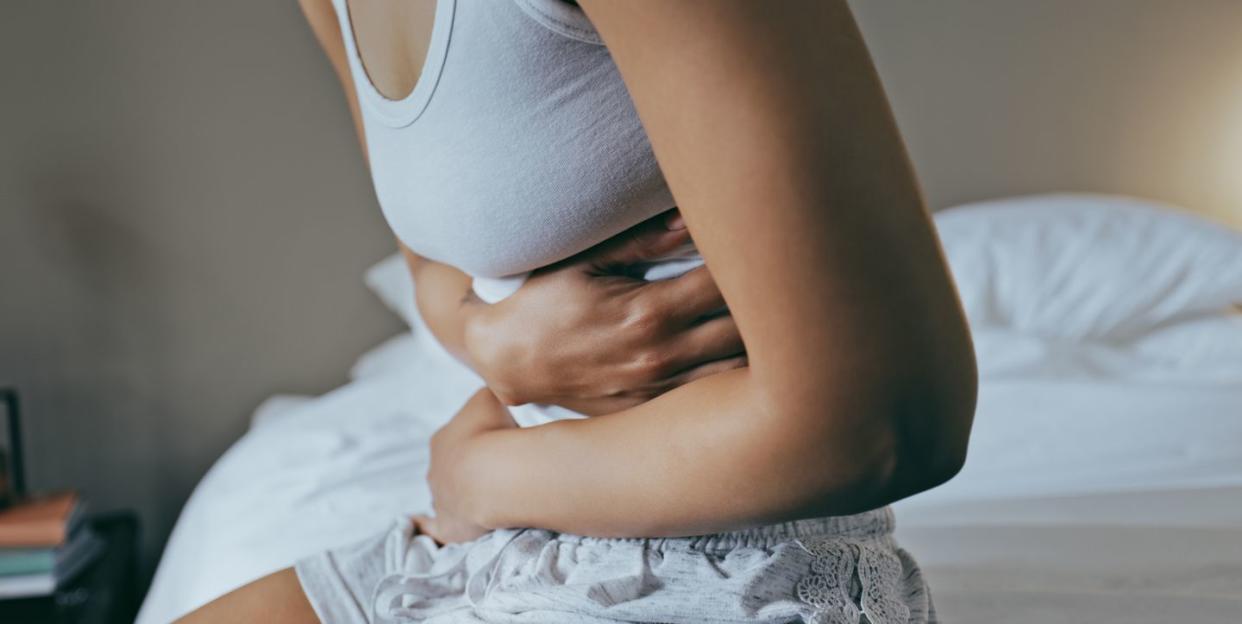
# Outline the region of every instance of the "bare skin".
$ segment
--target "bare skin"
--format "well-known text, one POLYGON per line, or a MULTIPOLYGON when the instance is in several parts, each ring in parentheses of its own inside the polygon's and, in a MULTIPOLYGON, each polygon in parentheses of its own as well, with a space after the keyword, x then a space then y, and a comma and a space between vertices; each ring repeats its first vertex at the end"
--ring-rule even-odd
POLYGON ((372 83, 387 99, 402 100, 411 93, 418 80, 425 57, 431 33, 436 3, 432 0, 351 0, 347 4, 363 64, 372 83))
MULTIPOLYGON (((580 3, 600 32, 619 67, 682 214, 732 314, 746 348, 748 366, 693 380, 638 405, 598 418, 517 429, 494 394, 485 387, 433 438, 430 477, 437 517, 420 528, 444 542, 468 536, 475 530, 524 525, 595 536, 632 537, 701 534, 814 516, 847 514, 875 508, 942 483, 955 475, 965 460, 976 395, 976 371, 968 330, 908 159, 865 46, 844 0, 793 0, 777 3, 725 0, 639 1, 584 0, 580 3)), ((186 621, 309 621, 286 570, 229 595, 203 609, 211 618, 186 621), (293 601, 287 619, 273 618, 273 600, 293 601)))

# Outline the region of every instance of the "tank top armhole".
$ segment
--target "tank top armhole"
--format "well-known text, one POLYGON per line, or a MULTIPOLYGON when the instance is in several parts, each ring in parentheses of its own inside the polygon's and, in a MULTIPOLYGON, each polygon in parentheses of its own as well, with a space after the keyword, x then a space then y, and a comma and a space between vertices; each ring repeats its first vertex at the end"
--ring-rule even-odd
POLYGON ((552 31, 575 40, 597 45, 604 45, 602 38, 582 9, 563 0, 514 0, 518 7, 530 17, 552 31))

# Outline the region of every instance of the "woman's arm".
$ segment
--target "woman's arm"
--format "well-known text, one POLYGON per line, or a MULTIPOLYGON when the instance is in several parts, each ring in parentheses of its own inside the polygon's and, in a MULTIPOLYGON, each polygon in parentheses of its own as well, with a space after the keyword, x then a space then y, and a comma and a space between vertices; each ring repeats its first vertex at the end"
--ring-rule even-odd
MULTIPOLYGON (((682 213, 738 324, 749 358, 749 367, 699 379, 631 409, 608 416, 523 429, 501 429, 474 436, 438 475, 449 510, 488 527, 531 526, 599 536, 652 536, 697 534, 807 516, 860 513, 951 479, 964 462, 976 395, 976 372, 969 334, 944 259, 876 72, 845 0, 808 0, 767 3, 738 0, 620 2, 582 1, 615 58, 682 213)), ((495 402, 473 401, 479 409, 496 409, 495 402)))

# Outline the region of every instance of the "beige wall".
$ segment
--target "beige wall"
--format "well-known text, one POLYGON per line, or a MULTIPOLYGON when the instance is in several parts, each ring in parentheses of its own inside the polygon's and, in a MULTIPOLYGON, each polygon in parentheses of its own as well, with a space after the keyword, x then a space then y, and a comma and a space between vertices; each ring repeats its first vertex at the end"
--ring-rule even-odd
MULTIPOLYGON (((392 248, 372 198, 339 90, 291 1, 131 0, 105 3, 29 0, 0 3, 0 381, 20 387, 27 399, 31 478, 36 487, 81 487, 99 508, 137 507, 146 520, 148 557, 155 553, 194 482, 243 429, 249 412, 263 397, 278 391, 318 392, 340 383, 353 356, 399 327, 360 285, 361 271, 392 248)), ((855 2, 933 206, 1005 194, 1050 190, 1093 190, 1151 196, 1223 215, 1242 206, 1242 5, 1232 0, 935 0, 855 2)))
POLYGON ((149 560, 195 482, 244 427, 250 410, 275 391, 318 392, 343 382, 349 361, 400 326, 366 291, 359 278, 366 266, 394 249, 376 210, 341 92, 292 0, 214 2, 150 0, 83 2, 32 0, 0 3, 0 359, 0 385, 16 384, 26 398, 30 477, 35 487, 80 487, 98 509, 137 508, 144 514, 149 560))
POLYGON ((1165 200, 1242 226, 1242 2, 1223 0, 857 0, 852 2, 887 86, 931 203, 935 206, 1000 195, 1050 190, 1087 190, 1128 194, 1165 200))

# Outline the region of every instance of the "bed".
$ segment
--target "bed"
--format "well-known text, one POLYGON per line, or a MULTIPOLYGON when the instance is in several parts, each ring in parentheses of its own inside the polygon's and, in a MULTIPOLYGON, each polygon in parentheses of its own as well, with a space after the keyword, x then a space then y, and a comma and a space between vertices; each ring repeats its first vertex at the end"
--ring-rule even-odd
MULTIPOLYGON (((1242 236, 1169 207, 1129 198, 1074 194, 1011 198, 958 207, 938 213, 936 222, 975 336, 981 379, 978 411, 968 463, 956 480, 896 504, 899 538, 926 569, 939 612, 945 622, 1242 622, 1242 311, 1242 236)), ((413 309, 413 291, 398 257, 372 267, 366 282, 412 329, 367 352, 352 366, 349 383, 320 397, 274 395, 256 410, 249 431, 226 452, 198 485, 175 526, 138 620, 142 624, 166 622, 244 583, 290 564, 300 556, 376 533, 404 514, 429 510, 423 442, 482 382, 435 343, 413 309)))

